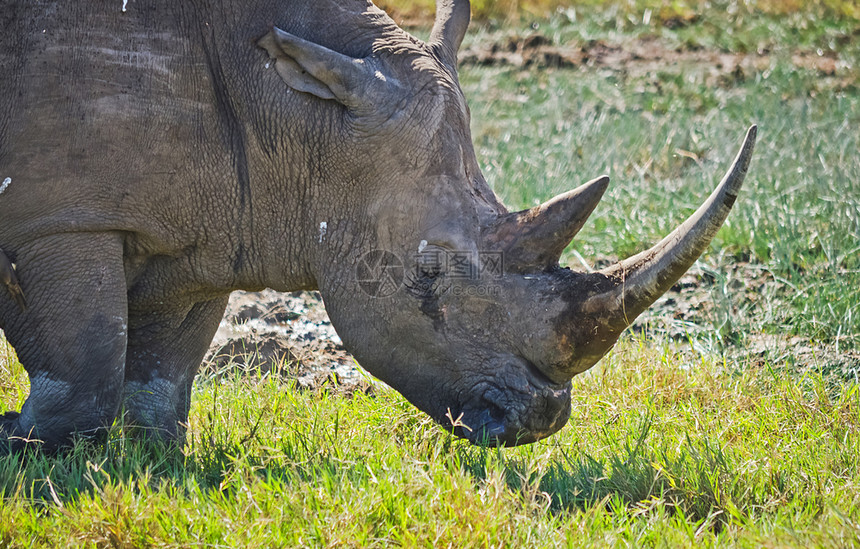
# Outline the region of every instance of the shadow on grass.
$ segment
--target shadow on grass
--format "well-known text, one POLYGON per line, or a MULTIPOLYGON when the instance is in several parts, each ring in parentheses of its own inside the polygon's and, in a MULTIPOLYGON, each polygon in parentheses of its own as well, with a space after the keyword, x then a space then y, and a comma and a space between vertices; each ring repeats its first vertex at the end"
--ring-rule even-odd
POLYGON ((689 521, 708 524, 718 533, 730 519, 746 515, 735 504, 755 505, 756 494, 741 493, 738 473, 719 446, 706 440, 695 442, 688 437, 678 452, 661 451, 647 441, 655 420, 652 415, 643 415, 637 429, 620 441, 614 441, 609 433, 604 433, 603 441, 609 448, 600 458, 575 448, 558 450, 562 457, 539 463, 532 459, 508 458, 497 448, 479 448, 463 452, 462 467, 479 482, 501 472, 509 489, 524 495, 539 493, 549 500, 549 511, 555 514, 600 507, 611 513, 639 514, 660 506, 670 514, 678 513, 689 521))

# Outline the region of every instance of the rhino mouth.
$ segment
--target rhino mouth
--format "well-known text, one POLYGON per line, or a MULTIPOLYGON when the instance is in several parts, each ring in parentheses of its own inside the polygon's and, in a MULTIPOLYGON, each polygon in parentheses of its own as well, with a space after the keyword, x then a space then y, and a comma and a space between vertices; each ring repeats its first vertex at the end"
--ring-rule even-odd
POLYGON ((461 406, 456 415, 449 409, 441 423, 456 435, 478 445, 503 446, 514 446, 531 443, 551 435, 559 430, 566 424, 571 412, 570 381, 560 384, 549 379, 531 362, 521 359, 507 363, 494 377, 478 382, 468 393, 472 396, 461 406))

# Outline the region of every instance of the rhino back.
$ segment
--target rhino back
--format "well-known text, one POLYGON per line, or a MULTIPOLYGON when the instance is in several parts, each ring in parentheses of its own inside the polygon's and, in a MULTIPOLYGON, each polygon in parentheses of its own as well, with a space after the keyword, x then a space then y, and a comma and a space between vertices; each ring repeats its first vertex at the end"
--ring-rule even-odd
POLYGON ((201 193, 192 190, 202 179, 195 156, 219 150, 216 136, 218 128, 217 107, 201 56, 201 44, 190 34, 180 3, 148 6, 144 2, 123 14, 121 2, 41 3, 19 2, 11 6, 18 16, 16 38, 4 37, 2 64, 4 68, 3 96, 10 98, 3 107, 4 126, 0 138, 2 171, 13 180, 0 206, 6 232, 13 226, 29 234, 61 230, 70 222, 90 228, 135 230, 142 221, 148 230, 156 230, 159 217, 171 225, 183 224, 182 214, 201 193))
MULTIPOLYGON (((253 43, 276 20, 312 35, 329 25, 316 25, 306 18, 322 12, 310 2, 282 3, 276 8, 265 3, 235 2, 214 7, 198 3, 163 1, 129 2, 124 13, 122 0, 86 2, 27 2, 14 0, 2 2, 3 28, 13 32, 0 33, 0 102, 0 179, 13 178, 0 207, 4 221, 0 235, 14 225, 26 232, 64 221, 63 216, 74 215, 76 222, 93 224, 95 228, 136 229, 135 224, 145 219, 146 230, 155 230, 159 218, 173 230, 186 225, 201 212, 228 214, 250 205, 251 148, 269 147, 265 154, 295 155, 284 140, 322 131, 303 122, 318 104, 296 97, 291 119, 281 118, 283 87, 256 80, 266 57, 253 43)), ((367 2, 345 2, 359 8, 367 2)), ((366 43, 351 49, 369 49, 366 43)), ((280 165, 291 159, 279 158, 280 165)))

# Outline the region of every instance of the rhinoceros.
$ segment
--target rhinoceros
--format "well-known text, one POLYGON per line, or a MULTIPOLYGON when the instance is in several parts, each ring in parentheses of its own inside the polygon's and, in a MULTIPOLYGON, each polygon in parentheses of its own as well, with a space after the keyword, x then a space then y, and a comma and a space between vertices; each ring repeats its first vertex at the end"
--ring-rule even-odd
POLYGON ((559 265, 560 257, 603 195, 609 180, 603 176, 526 211, 509 212, 483 178, 470 136, 470 113, 458 80, 457 53, 470 20, 469 0, 438 0, 435 24, 427 42, 412 37, 369 0, 94 0, 86 2, 3 0, 0 6, 0 294, 0 325, 28 374, 31 390, 20 412, 2 415, 0 439, 14 450, 32 443, 54 451, 82 436, 100 436, 122 413, 126 423, 169 443, 182 443, 193 380, 233 290, 319 290, 336 331, 360 364, 446 428, 474 443, 513 445, 534 442, 563 428, 571 411, 570 380, 599 361, 634 319, 674 284, 707 247, 735 201, 751 159, 756 131, 752 126, 729 172, 698 211, 654 247, 597 272, 577 272, 559 265))

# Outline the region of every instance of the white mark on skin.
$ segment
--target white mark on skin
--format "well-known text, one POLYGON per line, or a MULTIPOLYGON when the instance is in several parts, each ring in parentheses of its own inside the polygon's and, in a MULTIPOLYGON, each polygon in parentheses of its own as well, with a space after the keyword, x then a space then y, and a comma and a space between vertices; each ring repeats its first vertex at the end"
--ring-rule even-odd
POLYGON ((379 80, 384 82, 388 80, 386 78, 378 69, 374 74, 375 78, 376 78, 379 80))
POLYGON ((127 10, 127 4, 128 0, 123 0, 122 7, 122 11, 124 14, 127 10))
POLYGON ((6 191, 10 184, 11 184, 12 180, 10 177, 8 177, 4 179, 2 183, 0 183, 0 194, 2 194, 6 191))
POLYGON ((418 247, 418 253, 421 253, 427 247, 428 243, 426 240, 421 240, 418 247))
POLYGON ((271 65, 271 63, 270 62, 266 62, 265 67, 267 69, 269 69, 271 65))
POLYGON ((322 243, 327 233, 327 222, 324 221, 320 223, 319 228, 319 242, 322 243))
POLYGON ((112 320, 120 322, 121 328, 118 332, 118 336, 122 337, 126 336, 127 330, 127 325, 124 318, 120 316, 114 316, 112 320))

